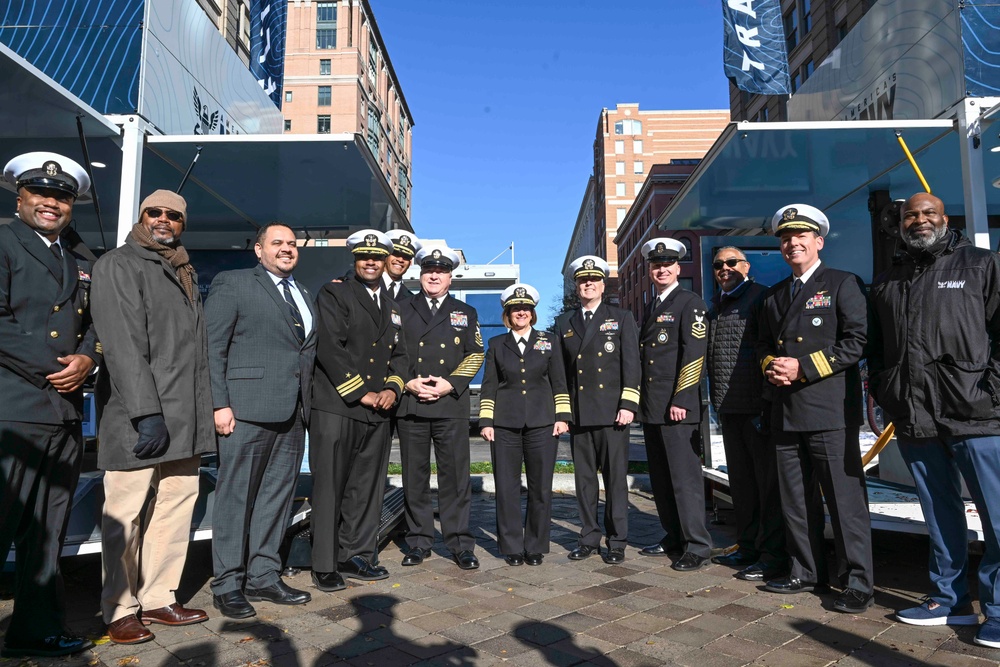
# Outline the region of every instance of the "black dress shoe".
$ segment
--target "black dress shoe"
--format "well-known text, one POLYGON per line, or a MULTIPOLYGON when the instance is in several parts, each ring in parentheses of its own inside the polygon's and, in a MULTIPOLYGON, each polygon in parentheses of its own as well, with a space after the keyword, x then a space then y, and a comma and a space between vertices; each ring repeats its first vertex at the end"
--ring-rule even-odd
POLYGON ((16 640, 9 636, 5 637, 5 642, 0 654, 3 658, 26 657, 56 657, 70 655, 93 647, 94 643, 85 638, 65 635, 56 635, 50 637, 34 640, 16 640))
POLYGON ((348 561, 338 565, 338 571, 345 577, 363 581, 374 581, 388 578, 389 574, 387 570, 383 567, 373 565, 363 557, 359 556, 354 556, 348 561))
POLYGON ((542 564, 544 556, 540 553, 524 553, 524 561, 527 565, 532 566, 538 566, 542 564))
POLYGON ((614 548, 609 548, 607 552, 603 557, 604 562, 611 564, 623 563, 625 550, 619 546, 614 548))
POLYGON ((747 550, 739 549, 738 550, 726 555, 712 557, 711 562, 716 564, 733 567, 744 567, 756 563, 758 559, 758 555, 747 550))
POLYGON ((596 546, 580 545, 568 554, 568 558, 572 560, 583 560, 595 554, 600 552, 600 547, 596 546))
POLYGON ((872 606, 874 597, 873 593, 865 593, 855 589, 847 588, 837 598, 834 603, 834 609, 840 612, 853 614, 862 613, 872 606))
POLYGON ((346 589, 346 584, 339 572, 319 572, 313 571, 311 575, 313 584, 320 590, 326 592, 334 592, 346 589))
POLYGON ((667 547, 661 542, 658 543, 645 547, 640 550, 640 555, 659 557, 668 556, 674 558, 679 557, 684 553, 679 547, 667 547))
POLYGON ((402 561, 402 566, 412 566, 419 565, 427 558, 431 556, 431 550, 417 547, 413 547, 407 552, 402 561))
POLYGON ((671 565, 671 568, 677 571, 694 571, 699 570, 710 564, 709 558, 699 556, 691 552, 685 552, 682 556, 671 565))
POLYGON ((736 578, 746 581, 769 581, 777 579, 787 575, 787 567, 776 567, 765 563, 757 562, 734 574, 736 578))
POLYGON ((275 584, 261 589, 253 589, 248 586, 245 590, 245 596, 250 601, 267 601, 278 604, 287 605, 298 605, 308 603, 311 599, 311 594, 305 591, 298 590, 290 587, 280 579, 275 584))
POLYGON ((764 587, 767 591, 784 594, 792 594, 804 592, 812 592, 817 588, 816 584, 808 582, 804 582, 798 578, 789 576, 778 579, 767 581, 764 587))
POLYGON ((236 619, 248 618, 256 615, 255 609, 249 602, 241 591, 232 591, 219 595, 213 595, 213 606, 221 612, 225 617, 236 619))
POLYGON ((453 555, 453 558, 460 568, 464 570, 472 570, 480 568, 480 564, 478 559, 471 550, 464 550, 453 555))
POLYGON ((521 566, 524 562, 524 558, 522 554, 510 554, 504 556, 505 562, 510 566, 521 566))

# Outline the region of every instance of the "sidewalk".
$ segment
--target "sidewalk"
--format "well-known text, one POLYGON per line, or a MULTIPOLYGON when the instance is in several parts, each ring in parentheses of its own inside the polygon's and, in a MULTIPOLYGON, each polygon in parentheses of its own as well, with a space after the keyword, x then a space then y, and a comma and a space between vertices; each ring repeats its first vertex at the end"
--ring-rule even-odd
MULTIPOLYGON (((577 508, 573 495, 555 494, 551 552, 541 567, 507 567, 496 552, 493 498, 488 494, 474 494, 472 520, 482 566, 477 571, 461 572, 439 547, 422 566, 402 568, 399 546, 389 543, 380 556, 391 578, 327 595, 311 587, 308 571, 286 580, 292 585, 312 591, 313 601, 297 608, 255 602, 259 615, 243 621, 227 620, 212 609, 208 583, 211 577, 210 544, 193 544, 179 597, 190 605, 207 609, 212 617, 205 624, 176 628, 152 626, 157 639, 134 647, 104 643, 78 657, 32 660, 34 665, 241 667, 321 667, 331 664, 384 667, 400 665, 583 665, 727 667, 750 664, 793 667, 938 665, 951 667, 996 665, 1000 652, 972 645, 975 628, 917 628, 893 622, 893 610, 916 603, 926 588, 927 538, 897 534, 875 534, 877 605, 862 616, 850 616, 831 611, 835 595, 775 595, 733 578, 731 569, 714 565, 697 573, 674 573, 667 559, 641 557, 636 549, 661 537, 651 497, 642 492, 631 494, 630 546, 623 564, 610 567, 595 557, 576 563, 566 557, 575 544, 577 508)), ((102 630, 98 610, 101 569, 97 555, 64 560, 70 628, 98 638, 102 630)), ((711 526, 717 547, 732 543, 732 525, 711 526)), ((6 629, 12 602, 0 601, 0 629, 6 629)))

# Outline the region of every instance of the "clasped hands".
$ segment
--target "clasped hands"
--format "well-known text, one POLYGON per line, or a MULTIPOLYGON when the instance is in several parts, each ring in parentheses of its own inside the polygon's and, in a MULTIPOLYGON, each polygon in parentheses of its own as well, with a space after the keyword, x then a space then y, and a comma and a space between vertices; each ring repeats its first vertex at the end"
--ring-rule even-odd
POLYGON ((446 379, 438 376, 431 375, 427 377, 418 377, 410 380, 405 386, 406 391, 416 396, 419 401, 425 403, 435 402, 440 398, 452 392, 454 389, 453 385, 446 379))
POLYGON ((765 377, 771 383, 777 386, 789 386, 794 382, 800 380, 804 375, 797 359, 790 357, 778 357, 772 360, 765 371, 765 377))

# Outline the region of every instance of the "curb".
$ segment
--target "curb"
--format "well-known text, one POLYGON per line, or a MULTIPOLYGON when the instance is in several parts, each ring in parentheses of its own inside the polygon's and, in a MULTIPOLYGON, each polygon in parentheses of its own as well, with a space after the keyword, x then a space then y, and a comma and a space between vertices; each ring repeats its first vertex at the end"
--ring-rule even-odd
MULTIPOLYGON (((496 490, 494 475, 490 474, 478 475, 470 475, 473 493, 495 494, 496 490)), ((553 492, 575 494, 575 476, 571 474, 554 474, 552 488, 553 492)), ((640 491, 645 492, 652 492, 648 474, 627 475, 628 488, 630 492, 640 491)), ((403 488, 402 475, 388 475, 388 485, 395 488, 403 488)), ((434 490, 438 488, 437 475, 430 475, 430 488, 434 490)), ((522 489, 526 488, 526 475, 521 475, 521 481, 522 489)), ((604 491, 603 479, 598 475, 599 488, 604 491)))

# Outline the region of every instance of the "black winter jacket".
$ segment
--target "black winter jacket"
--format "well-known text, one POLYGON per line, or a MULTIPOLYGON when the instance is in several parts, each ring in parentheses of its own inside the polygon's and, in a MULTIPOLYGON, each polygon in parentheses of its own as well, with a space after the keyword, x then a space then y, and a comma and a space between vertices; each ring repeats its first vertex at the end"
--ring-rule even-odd
POLYGON ((765 381, 754 352, 758 333, 757 320, 767 287, 746 280, 731 295, 723 296, 720 292, 713 297, 709 317, 711 323, 707 356, 711 401, 717 412, 729 414, 760 414, 762 406, 762 393, 765 381))
POLYGON ((1000 257, 992 251, 976 247, 954 230, 947 239, 927 251, 900 253, 893 261, 891 268, 874 280, 871 292, 873 313, 869 359, 870 389, 901 435, 916 438, 956 435, 995 435, 1000 427, 1000 257))

